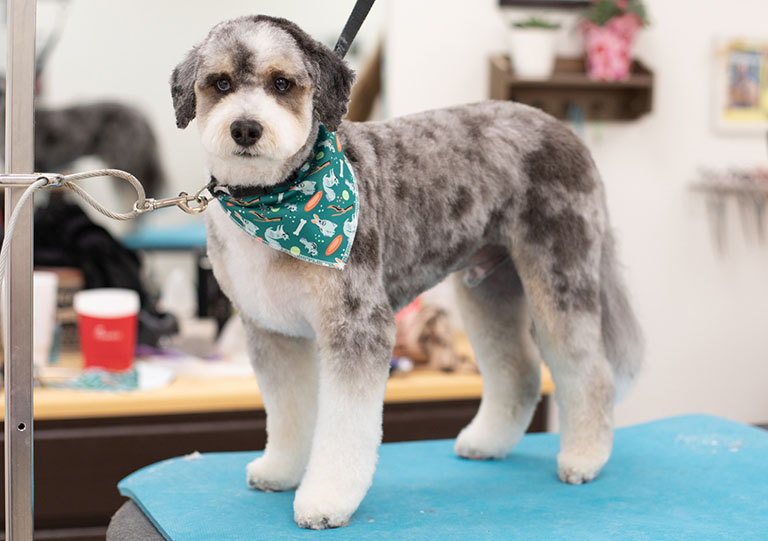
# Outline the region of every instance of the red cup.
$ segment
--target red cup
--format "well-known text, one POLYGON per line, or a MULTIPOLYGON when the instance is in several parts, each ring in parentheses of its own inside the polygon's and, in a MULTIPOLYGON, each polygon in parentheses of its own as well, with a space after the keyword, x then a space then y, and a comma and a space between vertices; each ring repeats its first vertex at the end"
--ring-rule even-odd
POLYGON ((96 367, 111 371, 125 371, 132 367, 136 345, 139 304, 139 296, 135 291, 115 288, 83 290, 74 296, 73 304, 78 317, 80 345, 85 368, 96 367))

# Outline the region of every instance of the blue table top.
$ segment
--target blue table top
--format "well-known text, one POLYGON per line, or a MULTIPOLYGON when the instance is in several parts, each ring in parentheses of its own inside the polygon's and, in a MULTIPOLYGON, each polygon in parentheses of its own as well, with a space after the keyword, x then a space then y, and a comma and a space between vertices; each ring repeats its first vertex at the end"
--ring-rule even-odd
POLYGON ((123 236, 121 240, 126 247, 133 250, 179 250, 202 249, 206 246, 206 236, 205 223, 201 218, 182 225, 162 226, 144 223, 135 231, 123 236))
POLYGON ((198 459, 175 458, 143 468, 119 482, 120 493, 133 499, 166 538, 175 540, 330 539, 456 539, 768 539, 768 431, 710 416, 697 415, 671 418, 616 430, 613 456, 597 480, 582 486, 563 485, 556 477, 557 434, 527 434, 506 460, 485 462, 464 460, 453 455, 453 440, 383 444, 372 488, 347 527, 319 532, 299 529, 292 520, 292 493, 263 493, 246 488, 245 465, 260 453, 250 452, 204 454, 198 459))

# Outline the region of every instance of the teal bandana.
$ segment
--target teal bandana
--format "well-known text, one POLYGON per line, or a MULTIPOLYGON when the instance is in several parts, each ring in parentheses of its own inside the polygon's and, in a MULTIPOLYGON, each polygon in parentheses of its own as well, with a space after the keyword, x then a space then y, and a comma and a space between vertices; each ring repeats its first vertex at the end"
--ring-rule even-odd
POLYGON ((358 210, 356 181, 336 134, 329 132, 321 124, 312 155, 299 170, 296 178, 253 196, 235 197, 223 186, 214 187, 213 192, 227 214, 242 230, 268 246, 302 260, 343 270, 353 243, 357 227, 358 210))

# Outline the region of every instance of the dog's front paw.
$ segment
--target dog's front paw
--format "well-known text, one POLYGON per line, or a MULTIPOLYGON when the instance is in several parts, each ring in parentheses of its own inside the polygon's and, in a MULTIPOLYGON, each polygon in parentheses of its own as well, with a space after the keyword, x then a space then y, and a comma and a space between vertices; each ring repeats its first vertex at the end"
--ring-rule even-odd
POLYGON ((354 498, 344 494, 334 487, 313 487, 302 484, 296 493, 294 504, 294 518, 299 527, 310 529, 327 529, 341 527, 347 525, 352 515, 356 510, 359 504, 358 498, 354 498))
POLYGON ((561 452, 558 456, 558 473, 559 479, 563 482, 576 485, 589 482, 595 479, 609 458, 605 453, 583 454, 574 454, 565 452, 561 452))
POLYGON ((246 468, 247 478, 247 483, 251 488, 263 491, 272 492, 292 490, 299 485, 303 472, 301 469, 292 466, 283 461, 270 460, 267 456, 262 456, 249 463, 246 468))
POLYGON ((490 430, 474 422, 472 422, 461 431, 456 440, 454 448, 456 454, 461 457, 476 460, 503 459, 514 445, 514 443, 502 437, 498 431, 490 430))

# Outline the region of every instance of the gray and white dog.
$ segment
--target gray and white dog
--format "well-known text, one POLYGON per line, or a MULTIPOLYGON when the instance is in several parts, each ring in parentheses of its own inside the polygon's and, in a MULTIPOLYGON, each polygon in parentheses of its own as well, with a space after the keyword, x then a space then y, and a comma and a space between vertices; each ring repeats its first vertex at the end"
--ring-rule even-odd
POLYGON ((264 454, 247 466, 247 482, 254 488, 271 492, 297 488, 293 513, 299 526, 320 529, 346 525, 371 485, 381 438, 382 406, 395 334, 394 314, 416 296, 453 273, 472 267, 495 270, 479 283, 469 287, 460 277, 454 280, 463 317, 484 378, 482 402, 475 419, 459 434, 454 448, 459 456, 475 459, 502 459, 523 436, 540 395, 540 350, 554 377, 562 437, 558 465, 559 479, 574 485, 592 480, 608 460, 612 444, 612 411, 616 387, 632 380, 639 367, 643 340, 617 270, 602 182, 586 147, 567 127, 536 109, 508 102, 489 102, 423 113, 383 122, 342 123, 354 77, 343 61, 288 20, 256 15, 222 22, 177 66, 170 81, 178 126, 184 128, 196 117, 210 173, 229 186, 272 186, 290 177, 308 158, 321 123, 339 135, 358 182, 360 225, 344 271, 301 261, 260 243, 239 229, 216 203, 207 212, 208 250, 218 282, 239 311, 247 329, 251 357, 266 408, 268 440, 264 454), (235 120, 252 126, 248 139, 230 129, 235 120))

